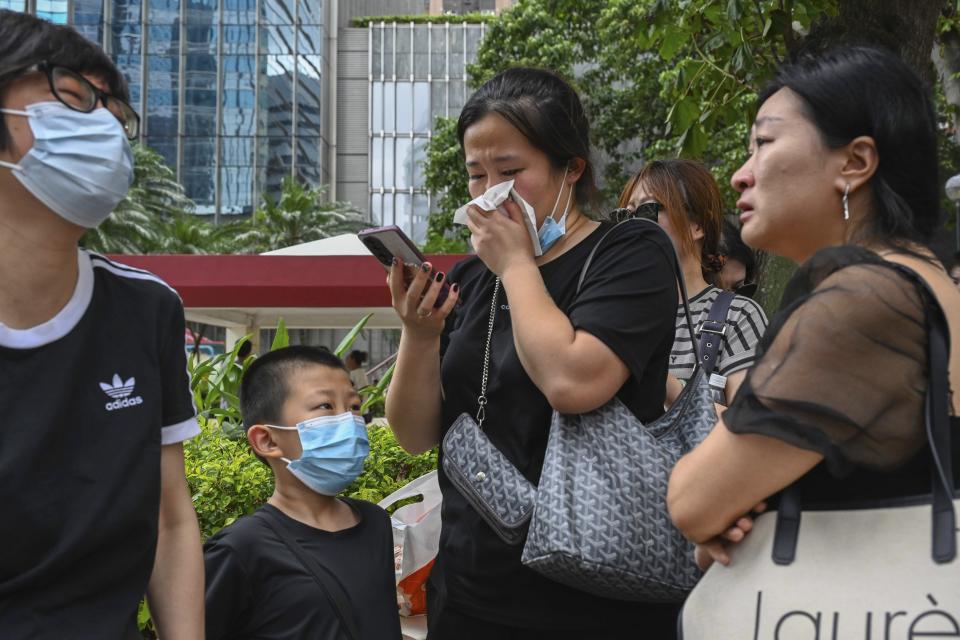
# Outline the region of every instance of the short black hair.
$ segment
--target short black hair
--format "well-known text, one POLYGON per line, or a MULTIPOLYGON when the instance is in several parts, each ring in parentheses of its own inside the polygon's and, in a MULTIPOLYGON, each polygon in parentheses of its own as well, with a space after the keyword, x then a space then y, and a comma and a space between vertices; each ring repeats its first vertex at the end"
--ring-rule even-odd
POLYGON ((358 365, 362 366, 366 361, 368 357, 368 353, 364 351, 358 350, 352 350, 348 355, 348 357, 352 358, 358 365))
POLYGON ((819 131, 826 146, 832 149, 839 148, 859 136, 868 136, 874 139, 880 159, 878 169, 870 181, 873 190, 874 212, 865 231, 869 238, 901 246, 905 241, 928 242, 939 225, 939 196, 941 185, 938 178, 937 125, 930 91, 914 71, 893 52, 872 47, 841 46, 822 53, 802 57, 795 63, 780 69, 775 78, 760 94, 760 105, 782 88, 788 88, 800 97, 810 120, 819 131))
POLYGON ((248 429, 255 424, 278 424, 282 419, 283 406, 288 396, 290 376, 302 367, 316 365, 347 371, 342 361, 330 351, 313 346, 297 345, 275 350, 256 359, 246 371, 242 380, 240 393, 241 411, 244 428, 248 429))
POLYGON ((742 239, 740 228, 728 219, 725 218, 720 246, 720 254, 728 258, 741 262, 745 268, 745 282, 753 283, 757 262, 755 251, 745 244, 742 239))
POLYGON ((575 89, 559 75, 549 70, 530 67, 514 67, 501 72, 481 86, 467 101, 460 114, 457 125, 458 140, 462 151, 466 130, 490 113, 497 113, 523 134, 534 147, 546 154, 555 168, 566 168, 574 158, 584 159, 585 169, 575 187, 576 201, 582 205, 595 202, 598 197, 592 160, 588 119, 581 101, 575 89))
MULTIPOLYGON (((106 53, 98 46, 69 26, 55 24, 46 20, 24 13, 0 9, 0 98, 6 85, 26 69, 42 62, 65 67, 77 72, 101 76, 107 84, 112 95, 125 101, 129 101, 129 92, 126 80, 106 53)), ((5 150, 10 142, 6 126, 0 120, 0 150, 5 150)))

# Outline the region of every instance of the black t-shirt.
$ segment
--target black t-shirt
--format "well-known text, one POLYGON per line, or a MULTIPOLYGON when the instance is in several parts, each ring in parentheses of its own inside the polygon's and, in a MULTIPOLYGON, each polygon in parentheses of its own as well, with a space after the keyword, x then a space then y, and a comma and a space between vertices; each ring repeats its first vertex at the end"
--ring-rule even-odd
POLYGON ((184 441, 198 432, 186 368, 183 307, 176 293, 155 276, 80 250, 78 282, 71 300, 52 320, 28 330, 14 330, 0 324, 0 499, 5 511, 0 521, 0 638, 138 638, 135 615, 153 568, 158 526, 161 445, 184 441))
MULTIPOLYGON (((208 539, 204 549, 206 573, 206 639, 342 640, 345 636, 335 608, 308 571, 269 526, 258 517, 246 516, 208 539)), ((343 588, 353 609, 362 640, 399 640, 400 631, 394 572, 394 550, 390 518, 380 507, 364 501, 343 498, 353 509, 361 520, 356 526, 337 532, 323 531, 290 518, 271 505, 260 507, 280 516, 287 530, 304 550, 330 571, 343 588)))
MULTIPOLYGON (((631 375, 617 395, 644 423, 662 415, 669 353, 674 340, 674 318, 678 297, 672 262, 674 251, 667 236, 657 226, 641 224, 624 224, 606 238, 594 258, 579 295, 575 288, 587 256, 611 225, 604 223, 576 246, 539 269, 548 293, 574 326, 600 339, 626 363, 631 375)), ((663 609, 646 605, 601 599, 556 583, 520 565, 522 546, 506 546, 451 484, 440 466, 439 481, 443 493, 442 530, 438 560, 431 577, 432 586, 452 607, 481 619, 528 628, 589 628, 630 625, 663 609)), ((552 413, 550 405, 522 367, 513 340, 509 302, 502 288, 492 340, 485 431, 491 440, 531 482, 539 482, 552 413)), ((444 433, 461 412, 476 415, 491 300, 496 277, 475 257, 458 264, 449 274, 449 280, 460 284, 462 301, 448 320, 441 344, 443 393, 442 418, 444 433)))

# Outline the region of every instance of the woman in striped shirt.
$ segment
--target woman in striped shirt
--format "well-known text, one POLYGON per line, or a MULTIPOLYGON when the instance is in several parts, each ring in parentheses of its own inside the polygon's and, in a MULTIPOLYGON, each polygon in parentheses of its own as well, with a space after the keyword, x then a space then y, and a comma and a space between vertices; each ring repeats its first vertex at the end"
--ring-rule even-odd
MULTIPOLYGON (((670 237, 677 251, 686 284, 694 329, 707 319, 711 308, 721 291, 716 285, 723 261, 719 253, 723 224, 723 207, 719 187, 711 174, 701 163, 680 159, 649 162, 632 177, 621 194, 619 206, 635 211, 635 215, 657 221, 670 237)), ((754 361, 756 347, 767 325, 767 319, 761 307, 751 299, 737 295, 731 302, 726 318, 726 326, 711 383, 717 403, 727 405, 732 400, 748 369, 754 361)), ((670 358, 666 403, 671 405, 685 382, 692 376, 696 361, 691 337, 681 303, 678 308, 676 319, 676 335, 670 358)))

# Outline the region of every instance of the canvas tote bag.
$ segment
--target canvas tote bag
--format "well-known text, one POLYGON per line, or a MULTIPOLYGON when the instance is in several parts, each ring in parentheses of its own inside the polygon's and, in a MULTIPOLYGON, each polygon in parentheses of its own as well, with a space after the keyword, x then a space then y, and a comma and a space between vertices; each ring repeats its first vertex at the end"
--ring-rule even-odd
POLYGON ((799 494, 792 488, 784 492, 778 512, 760 515, 751 533, 732 551, 730 567, 714 564, 686 600, 681 619, 680 637, 684 640, 902 640, 960 638, 960 562, 957 558, 958 537, 956 511, 959 506, 951 463, 951 437, 959 437, 957 421, 949 416, 948 368, 949 335, 940 305, 924 283, 911 270, 897 268, 923 287, 927 301, 928 353, 930 374, 925 403, 926 433, 931 452, 932 495, 858 508, 856 504, 829 511, 801 510, 799 494))

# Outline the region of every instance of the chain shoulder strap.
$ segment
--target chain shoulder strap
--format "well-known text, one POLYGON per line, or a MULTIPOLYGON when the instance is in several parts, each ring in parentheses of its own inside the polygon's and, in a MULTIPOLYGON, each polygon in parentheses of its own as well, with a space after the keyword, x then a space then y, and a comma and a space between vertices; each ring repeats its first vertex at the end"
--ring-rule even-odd
POLYGON ((478 428, 482 428, 483 422, 485 418, 485 408, 488 401, 486 395, 486 391, 489 373, 490 355, 490 350, 496 312, 497 300, 501 284, 501 280, 498 276, 495 281, 495 285, 491 305, 488 324, 488 332, 485 346, 484 359, 481 384, 481 393, 478 399, 478 407, 477 418, 478 428))

